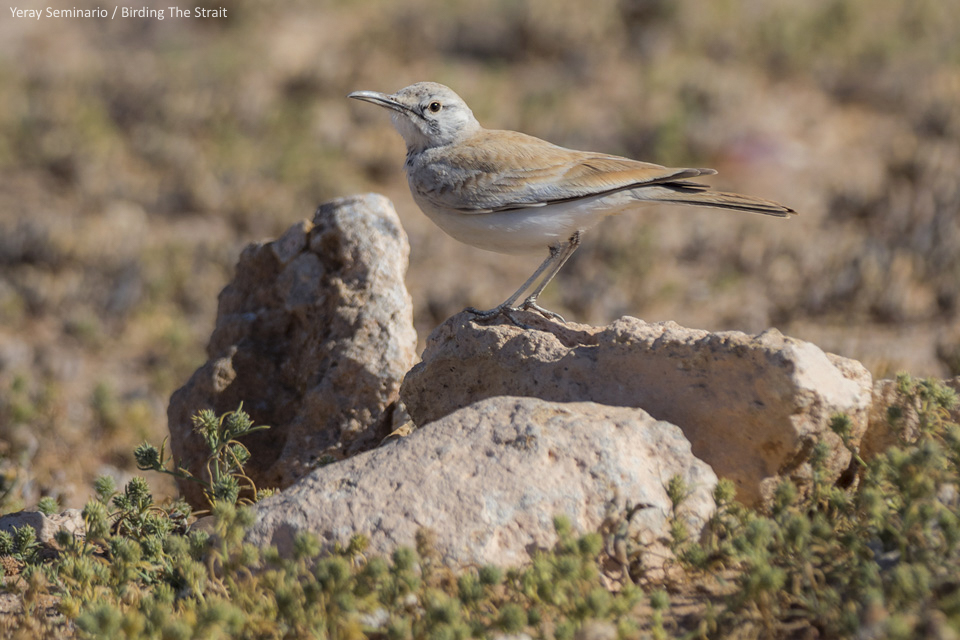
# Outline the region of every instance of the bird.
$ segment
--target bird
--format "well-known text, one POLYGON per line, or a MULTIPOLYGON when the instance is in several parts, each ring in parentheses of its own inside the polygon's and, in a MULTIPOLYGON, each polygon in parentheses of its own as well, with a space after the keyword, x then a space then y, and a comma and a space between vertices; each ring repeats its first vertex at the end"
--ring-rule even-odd
POLYGON ((449 87, 433 82, 418 82, 390 94, 367 90, 351 92, 348 97, 390 109, 394 126, 406 144, 405 172, 413 199, 422 211, 447 234, 468 245, 503 254, 525 254, 546 250, 547 258, 513 295, 496 307, 484 311, 469 306, 466 310, 482 320, 504 315, 516 325, 527 326, 513 314, 522 310, 532 311, 564 323, 562 316, 539 305, 538 297, 580 245, 582 235, 605 218, 650 203, 689 205, 742 211, 787 218, 797 211, 776 202, 746 195, 716 191, 690 179, 717 174, 713 168, 674 168, 603 153, 568 149, 520 132, 483 128, 464 100, 449 87), (517 301, 529 290, 527 297, 517 306, 517 301))

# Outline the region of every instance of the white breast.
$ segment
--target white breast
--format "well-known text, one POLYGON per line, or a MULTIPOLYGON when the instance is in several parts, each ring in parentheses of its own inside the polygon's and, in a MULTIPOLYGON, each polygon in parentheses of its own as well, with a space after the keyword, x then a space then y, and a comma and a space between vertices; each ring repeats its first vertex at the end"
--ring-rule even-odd
POLYGON ((447 234, 468 245, 499 253, 514 254, 542 253, 545 249, 567 240, 577 231, 586 231, 608 216, 640 204, 637 199, 626 192, 537 207, 530 207, 490 213, 464 213, 435 207, 411 189, 415 200, 423 212, 447 234))

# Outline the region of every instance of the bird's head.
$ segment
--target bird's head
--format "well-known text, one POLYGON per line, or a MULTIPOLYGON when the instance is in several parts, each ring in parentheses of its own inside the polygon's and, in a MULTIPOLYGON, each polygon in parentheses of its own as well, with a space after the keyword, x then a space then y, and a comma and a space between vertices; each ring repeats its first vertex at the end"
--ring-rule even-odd
POLYGON ((370 91, 358 91, 350 93, 348 97, 369 102, 391 109, 393 124, 405 141, 409 152, 417 152, 425 149, 452 144, 475 132, 480 126, 469 107, 454 91, 441 84, 429 82, 420 82, 404 88, 393 94, 387 94, 370 91))

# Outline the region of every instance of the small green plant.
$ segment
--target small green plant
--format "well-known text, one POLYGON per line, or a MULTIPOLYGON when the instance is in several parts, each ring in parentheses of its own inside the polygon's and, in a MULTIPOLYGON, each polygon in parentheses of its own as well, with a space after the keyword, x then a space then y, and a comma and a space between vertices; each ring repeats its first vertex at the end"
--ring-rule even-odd
POLYGON ((45 496, 38 501, 37 510, 47 516, 57 514, 59 507, 59 505, 55 497, 50 496, 45 496))
POLYGON ((653 637, 659 639, 668 638, 663 623, 663 618, 664 612, 668 610, 670 605, 669 593, 662 589, 657 589, 650 593, 649 599, 651 608, 653 612, 652 617, 652 627, 653 637))
POLYGON ((136 448, 134 455, 139 469, 155 471, 197 483, 202 487, 205 497, 211 505, 224 501, 230 503, 244 502, 249 503, 266 496, 270 492, 258 491, 255 482, 244 473, 244 467, 249 461, 251 453, 238 439, 253 433, 270 427, 263 425, 254 426, 250 416, 243 411, 242 402, 236 410, 217 416, 212 410, 206 409, 200 411, 192 418, 194 431, 201 436, 209 452, 204 469, 204 477, 197 477, 179 464, 169 469, 171 463, 166 454, 166 439, 159 449, 147 442, 136 448), (247 489, 250 497, 241 497, 242 489, 247 489))
POLYGON ((12 532, 0 531, 0 555, 6 555, 29 565, 39 565, 41 546, 36 536, 36 531, 32 526, 23 525, 18 527, 13 527, 12 532))

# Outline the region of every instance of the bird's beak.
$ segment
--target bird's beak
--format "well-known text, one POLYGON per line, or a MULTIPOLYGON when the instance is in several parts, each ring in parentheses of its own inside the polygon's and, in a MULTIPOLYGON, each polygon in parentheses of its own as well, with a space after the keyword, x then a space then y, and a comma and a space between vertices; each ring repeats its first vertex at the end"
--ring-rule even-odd
POLYGON ((376 104, 402 113, 406 113, 410 112, 410 107, 400 102, 392 96, 387 94, 371 91, 356 91, 349 94, 347 97, 376 104))

